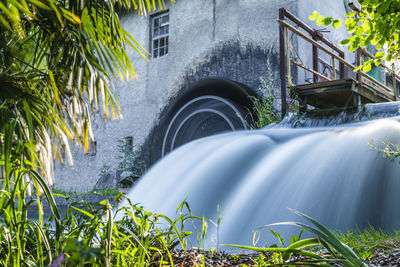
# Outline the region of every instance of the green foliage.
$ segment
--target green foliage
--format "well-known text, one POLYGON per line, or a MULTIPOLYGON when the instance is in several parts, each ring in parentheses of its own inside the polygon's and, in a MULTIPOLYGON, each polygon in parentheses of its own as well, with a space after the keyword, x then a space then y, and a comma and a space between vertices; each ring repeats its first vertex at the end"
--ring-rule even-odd
MULTIPOLYGON (((346 27, 351 36, 341 42, 342 45, 348 45, 349 51, 354 51, 360 47, 364 48, 371 44, 379 51, 375 55, 375 60, 371 60, 363 63, 363 71, 368 72, 372 67, 372 63, 376 66, 380 65, 382 61, 386 60, 390 63, 395 63, 400 57, 400 44, 399 42, 400 36, 399 32, 400 28, 400 2, 389 0, 359 0, 361 7, 360 11, 347 14, 347 18, 345 22, 346 27)), ((317 25, 331 25, 335 28, 339 28, 341 24, 338 20, 323 18, 316 10, 308 17, 312 20, 317 20, 317 25)), ((359 70, 361 67, 355 70, 359 70)))
MULTIPOLYGON (((142 266, 153 262, 174 264, 168 249, 179 243, 185 248, 184 237, 188 234, 182 229, 179 233, 175 224, 188 218, 185 214, 174 221, 163 215, 154 215, 134 205, 118 209, 104 200, 97 205, 72 205, 67 209, 65 217, 61 217, 49 187, 52 182, 52 169, 53 153, 62 160, 61 146, 65 148, 66 156, 70 156, 68 139, 84 147, 86 153, 93 138, 89 113, 94 110, 101 110, 106 117, 118 118, 120 114, 118 103, 112 94, 111 81, 114 77, 123 80, 135 78, 136 74, 124 48, 131 47, 144 57, 147 52, 122 28, 114 7, 120 5, 143 14, 159 6, 163 6, 164 1, 131 0, 121 1, 88 0, 84 1, 32 0, 7 0, 0 3, 0 176, 1 180, 0 207, 0 266, 46 266, 53 262, 62 262, 61 266, 142 266), (39 210, 38 221, 28 219, 28 210, 33 201, 28 201, 26 197, 33 183, 39 210), (51 216, 45 221, 41 197, 45 197, 49 203, 51 216), (156 226, 159 219, 164 220, 170 227, 160 231, 156 226), (126 213, 122 221, 114 222, 115 213, 126 213)), ((122 200, 120 193, 115 199, 122 200)))
MULTIPOLYGON (((296 238, 293 239, 294 243, 287 247, 282 247, 272 246, 268 248, 264 248, 238 245, 223 245, 226 246, 255 251, 266 253, 273 253, 269 264, 285 264, 306 266, 323 265, 327 265, 334 262, 339 263, 344 266, 367 266, 355 252, 348 246, 340 241, 337 235, 332 232, 311 217, 293 210, 296 214, 310 222, 314 226, 310 226, 302 223, 294 222, 284 222, 267 225, 267 226, 290 225, 299 227, 312 233, 317 237, 313 238, 295 241, 296 238), (330 253, 327 255, 319 255, 304 248, 318 245, 325 248, 330 253), (291 260, 291 256, 293 253, 304 257, 300 262, 297 259, 291 260)), ((275 232, 271 231, 279 240, 280 244, 284 245, 280 236, 280 235, 275 232)))
POLYGON ((310 20, 316 20, 316 24, 319 25, 323 25, 327 26, 331 24, 332 24, 333 28, 337 29, 341 27, 342 21, 339 19, 334 19, 331 17, 325 17, 321 15, 316 11, 314 11, 309 17, 310 20))
POLYGON ((82 192, 84 193, 78 192, 73 192, 57 189, 52 189, 52 193, 55 195, 74 196, 115 196, 119 194, 119 190, 114 189, 110 188, 105 188, 107 189, 99 190, 94 190, 90 192, 82 192))
POLYGON ((123 139, 119 140, 118 149, 119 154, 118 158, 119 162, 116 170, 122 172, 126 171, 131 173, 132 178, 127 186, 131 186, 138 178, 142 176, 145 171, 145 162, 142 153, 141 148, 136 146, 132 143, 130 144, 131 141, 128 137, 123 139))
POLYGON ((375 142, 370 142, 369 145, 379 153, 383 155, 383 157, 384 157, 391 160, 392 162, 400 159, 400 144, 395 144, 388 142, 383 141, 380 146, 374 143, 375 142))
MULTIPOLYGON (((265 266, 269 265, 269 262, 266 256, 262 254, 261 254, 256 258, 254 259, 256 260, 254 260, 256 264, 256 266, 265 266)), ((273 263, 275 263, 274 261, 273 263)))
MULTIPOLYGON (((38 169, 44 176, 47 183, 52 184, 52 167, 53 155, 63 161, 62 146, 70 162, 72 162, 69 146, 69 140, 78 144, 87 152, 93 137, 89 113, 96 110, 102 111, 105 117, 120 118, 120 109, 117 101, 113 95, 111 79, 127 80, 135 78, 136 73, 124 48, 132 48, 146 59, 147 51, 141 46, 121 26, 115 7, 123 1, 87 0, 60 1, 56 0, 41 1, 7 0, 0 3, 0 135, 6 135, 5 128, 6 123, 13 123, 12 138, 24 140, 25 144, 18 153, 24 153, 31 164, 30 168, 38 169)), ((163 6, 163 1, 125 0, 125 6, 143 14, 154 8, 163 6)))
POLYGON ((344 233, 339 233, 339 239, 344 243, 351 247, 354 251, 364 259, 368 259, 372 257, 375 250, 388 251, 392 250, 396 247, 400 247, 400 232, 398 231, 391 233, 387 233, 379 229, 369 226, 369 228, 362 230, 354 230, 348 231, 344 233))
MULTIPOLYGON (((174 220, 163 215, 150 213, 137 205, 129 204, 123 207, 113 206, 105 200, 95 205, 84 202, 73 203, 68 206, 64 217, 59 216, 58 209, 48 188, 40 176, 36 176, 51 205, 51 215, 46 221, 43 217, 41 200, 37 200, 39 211, 39 217, 37 221, 28 219, 27 214, 28 209, 32 202, 26 202, 26 184, 21 182, 22 175, 27 170, 19 169, 14 172, 17 178, 15 182, 9 181, 10 192, 2 195, 0 223, 2 234, 0 238, 0 266, 46 266, 53 262, 57 262, 64 266, 147 266, 152 264, 163 265, 173 265, 173 260, 169 251, 179 244, 185 249, 185 237, 192 233, 184 230, 184 221, 194 218, 183 209, 188 205, 181 205, 177 213, 180 217, 174 220), (113 220, 118 214, 123 214, 118 222, 113 220)), ((124 196, 120 194, 114 198, 119 204, 124 196)))
POLYGON ((255 124, 255 128, 259 129, 264 127, 274 122, 280 121, 280 117, 274 107, 273 102, 274 98, 271 93, 270 95, 265 98, 258 99, 260 98, 253 97, 253 111, 257 118, 254 123, 255 124))
POLYGON ((260 77, 260 81, 261 85, 259 90, 262 94, 262 98, 253 97, 253 108, 252 113, 257 117, 254 121, 255 128, 262 128, 272 123, 280 120, 280 116, 274 106, 274 96, 272 91, 273 85, 273 77, 265 78, 267 77, 260 77))
POLYGON ((94 265, 97 263, 102 261, 105 257, 104 252, 101 248, 95 248, 88 246, 85 242, 79 241, 72 239, 67 239, 63 247, 63 252, 62 256, 64 265, 69 266, 82 266, 85 264, 89 264, 94 265))

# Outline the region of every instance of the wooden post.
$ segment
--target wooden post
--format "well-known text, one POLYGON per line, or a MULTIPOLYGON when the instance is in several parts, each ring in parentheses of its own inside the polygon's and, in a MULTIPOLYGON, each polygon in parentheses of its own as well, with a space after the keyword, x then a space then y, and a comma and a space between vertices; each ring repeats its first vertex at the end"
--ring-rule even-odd
MULTIPOLYGON (((357 66, 359 66, 364 63, 363 62, 362 54, 360 49, 357 49, 356 54, 356 62, 357 66)), ((361 106, 361 97, 357 92, 354 97, 355 103, 354 103, 359 109, 361 106)), ((363 72, 362 74, 361 68, 357 73, 358 86, 361 88, 362 88, 362 78, 363 72)))
POLYGON ((286 28, 284 28, 285 38, 285 45, 286 59, 287 77, 287 82, 289 86, 292 86, 293 84, 292 80, 290 55, 290 42, 288 33, 288 29, 286 28))
POLYGON ((392 65, 392 72, 393 84, 394 100, 397 101, 398 97, 397 86, 396 82, 395 67, 393 63, 392 65))
MULTIPOLYGON (((341 62, 339 62, 339 71, 340 79, 344 79, 344 64, 341 62)), ((339 56, 343 59, 345 59, 345 55, 344 52, 339 52, 339 56)))
POLYGON ((332 77, 333 75, 332 80, 336 80, 336 69, 335 62, 335 58, 336 57, 332 56, 332 77))
MULTIPOLYGON (((357 67, 361 65, 363 63, 362 61, 362 57, 360 49, 357 49, 356 54, 356 65, 357 67)), ((361 68, 358 72, 357 70, 357 79, 360 86, 361 86, 361 81, 362 83, 361 76, 362 78, 362 73, 361 68)))
MULTIPOLYGON (((319 72, 318 63, 318 50, 317 46, 313 45, 313 67, 314 71, 319 72)), ((313 78, 315 83, 318 82, 318 76, 314 74, 313 78)), ((313 38, 316 42, 318 40, 316 39, 314 35, 313 38)))
MULTIPOLYGON (((279 29, 280 51, 280 68, 281 90, 281 110, 282 118, 286 115, 287 111, 286 90, 286 64, 285 45, 284 26, 280 23, 279 29)), ((280 10, 279 8, 279 18, 280 20, 284 20, 285 16, 285 9, 281 8, 280 10)))

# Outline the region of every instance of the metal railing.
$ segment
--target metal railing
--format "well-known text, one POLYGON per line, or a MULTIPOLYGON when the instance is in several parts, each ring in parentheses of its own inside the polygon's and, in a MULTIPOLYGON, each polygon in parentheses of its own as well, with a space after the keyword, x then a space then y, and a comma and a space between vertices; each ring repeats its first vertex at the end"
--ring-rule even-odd
MULTIPOLYGON (((286 91, 287 83, 292 86, 291 75, 291 64, 295 65, 313 74, 314 83, 316 83, 321 79, 328 81, 340 79, 344 79, 344 72, 345 66, 352 70, 356 68, 353 64, 345 60, 345 55, 344 51, 323 36, 323 34, 318 30, 313 29, 287 10, 282 7, 279 11, 279 19, 280 59, 280 72, 281 86, 282 108, 282 117, 286 114, 287 110, 286 95, 286 91), (290 49, 289 30, 313 46, 312 55, 313 66, 309 67, 291 58, 290 49), (327 77, 326 74, 319 72, 319 49, 331 57, 331 61, 332 77, 327 77), (337 72, 335 64, 336 59, 339 63, 339 71, 337 72), (295 23, 294 27, 291 23, 295 23)), ((398 100, 397 87, 397 80, 400 80, 400 76, 396 74, 393 68, 389 68, 381 62, 380 66, 392 76, 393 91, 386 85, 375 79, 361 70, 357 71, 357 81, 359 85, 366 85, 381 93, 391 100, 398 100)), ((365 56, 371 59, 375 59, 373 55, 364 49, 360 48, 356 51, 357 65, 361 65, 365 56)))

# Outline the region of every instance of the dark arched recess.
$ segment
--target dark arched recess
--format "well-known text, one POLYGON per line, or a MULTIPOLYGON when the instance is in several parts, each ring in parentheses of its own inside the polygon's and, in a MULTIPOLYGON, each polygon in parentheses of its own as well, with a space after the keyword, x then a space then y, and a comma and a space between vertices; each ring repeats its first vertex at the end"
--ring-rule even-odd
POLYGON ((258 97, 257 92, 245 85, 228 79, 213 78, 209 78, 183 88, 177 96, 170 100, 168 104, 160 114, 158 122, 153 128, 144 145, 143 150, 147 166, 150 166, 167 153, 183 144, 196 139, 222 132, 236 130, 246 129, 251 122, 254 116, 249 114, 253 102, 252 97, 258 97))

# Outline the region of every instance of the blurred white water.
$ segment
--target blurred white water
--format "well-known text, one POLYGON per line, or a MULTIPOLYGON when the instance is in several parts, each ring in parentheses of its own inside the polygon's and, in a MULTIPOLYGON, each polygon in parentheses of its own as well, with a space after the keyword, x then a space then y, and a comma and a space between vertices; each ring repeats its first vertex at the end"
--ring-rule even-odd
MULTIPOLYGON (((216 222, 219 214, 222 218, 218 239, 219 243, 252 245, 253 231, 261 226, 282 221, 302 221, 287 208, 292 208, 311 216, 329 228, 343 230, 371 225, 388 230, 400 227, 400 164, 386 159, 371 147, 369 143, 381 144, 382 141, 400 143, 400 119, 396 117, 334 127, 308 128, 299 129, 277 128, 229 133, 198 140, 185 145, 172 152, 155 165, 136 185, 128 194, 132 201, 141 203, 147 210, 175 217, 177 206, 186 199, 194 215, 211 219, 216 222), (221 208, 217 215, 217 204, 221 208)), ((287 241, 289 236, 300 231, 289 227, 268 227, 279 232, 287 241)), ((266 245, 277 240, 267 231, 262 230, 258 245, 266 245)), ((216 239, 216 228, 209 224, 207 244, 211 245, 216 239)))

